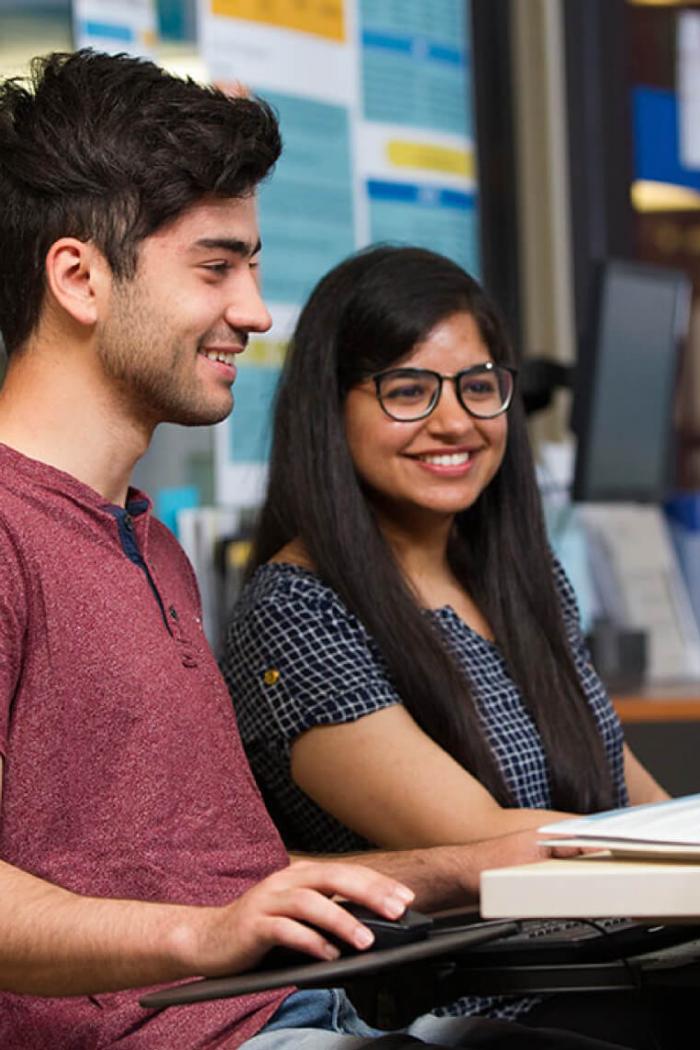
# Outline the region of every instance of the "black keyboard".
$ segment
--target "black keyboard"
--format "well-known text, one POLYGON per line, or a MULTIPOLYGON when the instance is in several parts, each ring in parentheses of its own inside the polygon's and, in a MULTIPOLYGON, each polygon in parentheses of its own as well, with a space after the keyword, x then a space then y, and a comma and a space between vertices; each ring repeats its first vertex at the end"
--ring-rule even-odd
MULTIPOLYGON (((603 961, 653 952, 660 949, 697 940, 700 948, 700 925, 645 923, 625 918, 601 918, 592 921, 558 919, 548 920, 522 920, 518 923, 519 931, 499 939, 469 948, 468 953, 476 965, 528 965, 603 961)), ((463 927, 460 923, 438 920, 437 924, 443 933, 463 927)))

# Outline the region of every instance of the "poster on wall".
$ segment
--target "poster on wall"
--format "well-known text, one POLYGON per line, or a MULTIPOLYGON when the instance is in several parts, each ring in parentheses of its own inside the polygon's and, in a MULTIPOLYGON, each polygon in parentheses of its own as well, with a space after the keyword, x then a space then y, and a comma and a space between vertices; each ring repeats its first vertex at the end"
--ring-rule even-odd
POLYGON ((96 50, 109 53, 123 52, 153 58, 157 37, 156 0, 72 0, 74 42, 76 48, 91 47, 96 50))
POLYGON ((253 337, 241 360, 235 387, 236 407, 231 418, 216 429, 216 497, 222 503, 251 507, 259 501, 264 485, 270 421, 269 410, 287 341, 302 304, 321 275, 354 250, 376 240, 416 244, 444 253, 479 274, 478 219, 472 119, 468 5, 459 0, 306 0, 198 0, 198 35, 201 53, 211 79, 225 90, 240 81, 275 106, 281 121, 284 152, 272 179, 260 189, 263 292, 275 322, 270 334, 253 337))
POLYGON ((361 0, 358 45, 362 85, 362 108, 358 122, 357 175, 361 178, 368 211, 368 241, 398 240, 424 246, 443 253, 478 275, 479 256, 475 185, 475 157, 472 117, 468 5, 452 1, 396 3, 392 0, 361 0))

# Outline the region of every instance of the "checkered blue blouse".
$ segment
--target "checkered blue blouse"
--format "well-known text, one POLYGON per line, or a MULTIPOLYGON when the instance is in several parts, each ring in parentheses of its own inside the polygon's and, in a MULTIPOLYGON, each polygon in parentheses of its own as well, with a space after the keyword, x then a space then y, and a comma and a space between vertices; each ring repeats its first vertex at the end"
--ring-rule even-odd
MULTIPOLYGON (((296 737, 313 726, 350 722, 401 701, 389 679, 377 646, 357 618, 348 611, 336 594, 308 570, 288 563, 270 563, 259 568, 243 591, 233 613, 222 668, 230 688, 246 750, 267 805, 290 851, 341 853, 374 847, 320 808, 294 784, 290 771, 290 747, 296 737)), ((425 612, 439 623, 446 641, 470 681, 486 733, 508 786, 520 807, 552 808, 546 761, 539 735, 496 645, 467 626, 449 606, 425 612)), ((617 805, 628 804, 623 769, 621 725, 605 691, 591 665, 582 639, 575 594, 561 566, 555 562, 555 576, 576 667, 602 736, 613 776, 617 805)), ((538 998, 467 997, 439 1012, 515 1018, 532 1006, 538 998)))
MULTIPOLYGON (((236 708, 240 730, 255 776, 289 849, 302 851, 343 852, 371 848, 371 844, 327 814, 294 785, 290 771, 290 747, 299 734, 314 726, 350 722, 401 701, 387 674, 378 649, 358 619, 348 611, 336 594, 308 570, 288 563, 270 563, 259 568, 239 598, 230 625, 223 668, 236 708)), ((552 808, 546 761, 539 735, 496 645, 472 630, 448 606, 425 613, 438 621, 448 645, 469 678, 488 739, 517 805, 530 808, 552 808)), ((600 729, 611 767, 618 805, 627 803, 623 772, 621 727, 607 694, 590 664, 581 635, 575 594, 560 565, 554 565, 567 631, 583 688, 600 729)))

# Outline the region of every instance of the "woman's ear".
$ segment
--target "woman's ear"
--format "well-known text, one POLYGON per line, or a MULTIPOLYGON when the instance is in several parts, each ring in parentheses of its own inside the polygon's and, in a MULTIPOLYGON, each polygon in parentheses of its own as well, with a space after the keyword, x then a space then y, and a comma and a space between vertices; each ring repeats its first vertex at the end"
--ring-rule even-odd
POLYGON ((111 271, 103 255, 92 243, 65 236, 53 243, 47 254, 45 268, 48 291, 56 304, 81 325, 91 326, 97 321, 103 299, 111 284, 111 271))

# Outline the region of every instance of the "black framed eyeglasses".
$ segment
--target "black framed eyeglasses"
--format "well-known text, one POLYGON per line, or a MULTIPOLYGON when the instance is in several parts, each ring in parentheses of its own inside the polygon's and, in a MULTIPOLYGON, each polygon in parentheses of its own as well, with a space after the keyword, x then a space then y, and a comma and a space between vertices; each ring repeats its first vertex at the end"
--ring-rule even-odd
POLYGON ((486 362, 451 375, 441 374, 431 370, 409 367, 392 369, 371 375, 378 400, 385 414, 394 420, 410 422, 420 420, 430 415, 439 402, 444 380, 453 381, 457 399, 466 412, 474 418, 483 419, 495 418, 507 410, 512 400, 516 370, 512 367, 486 362))

